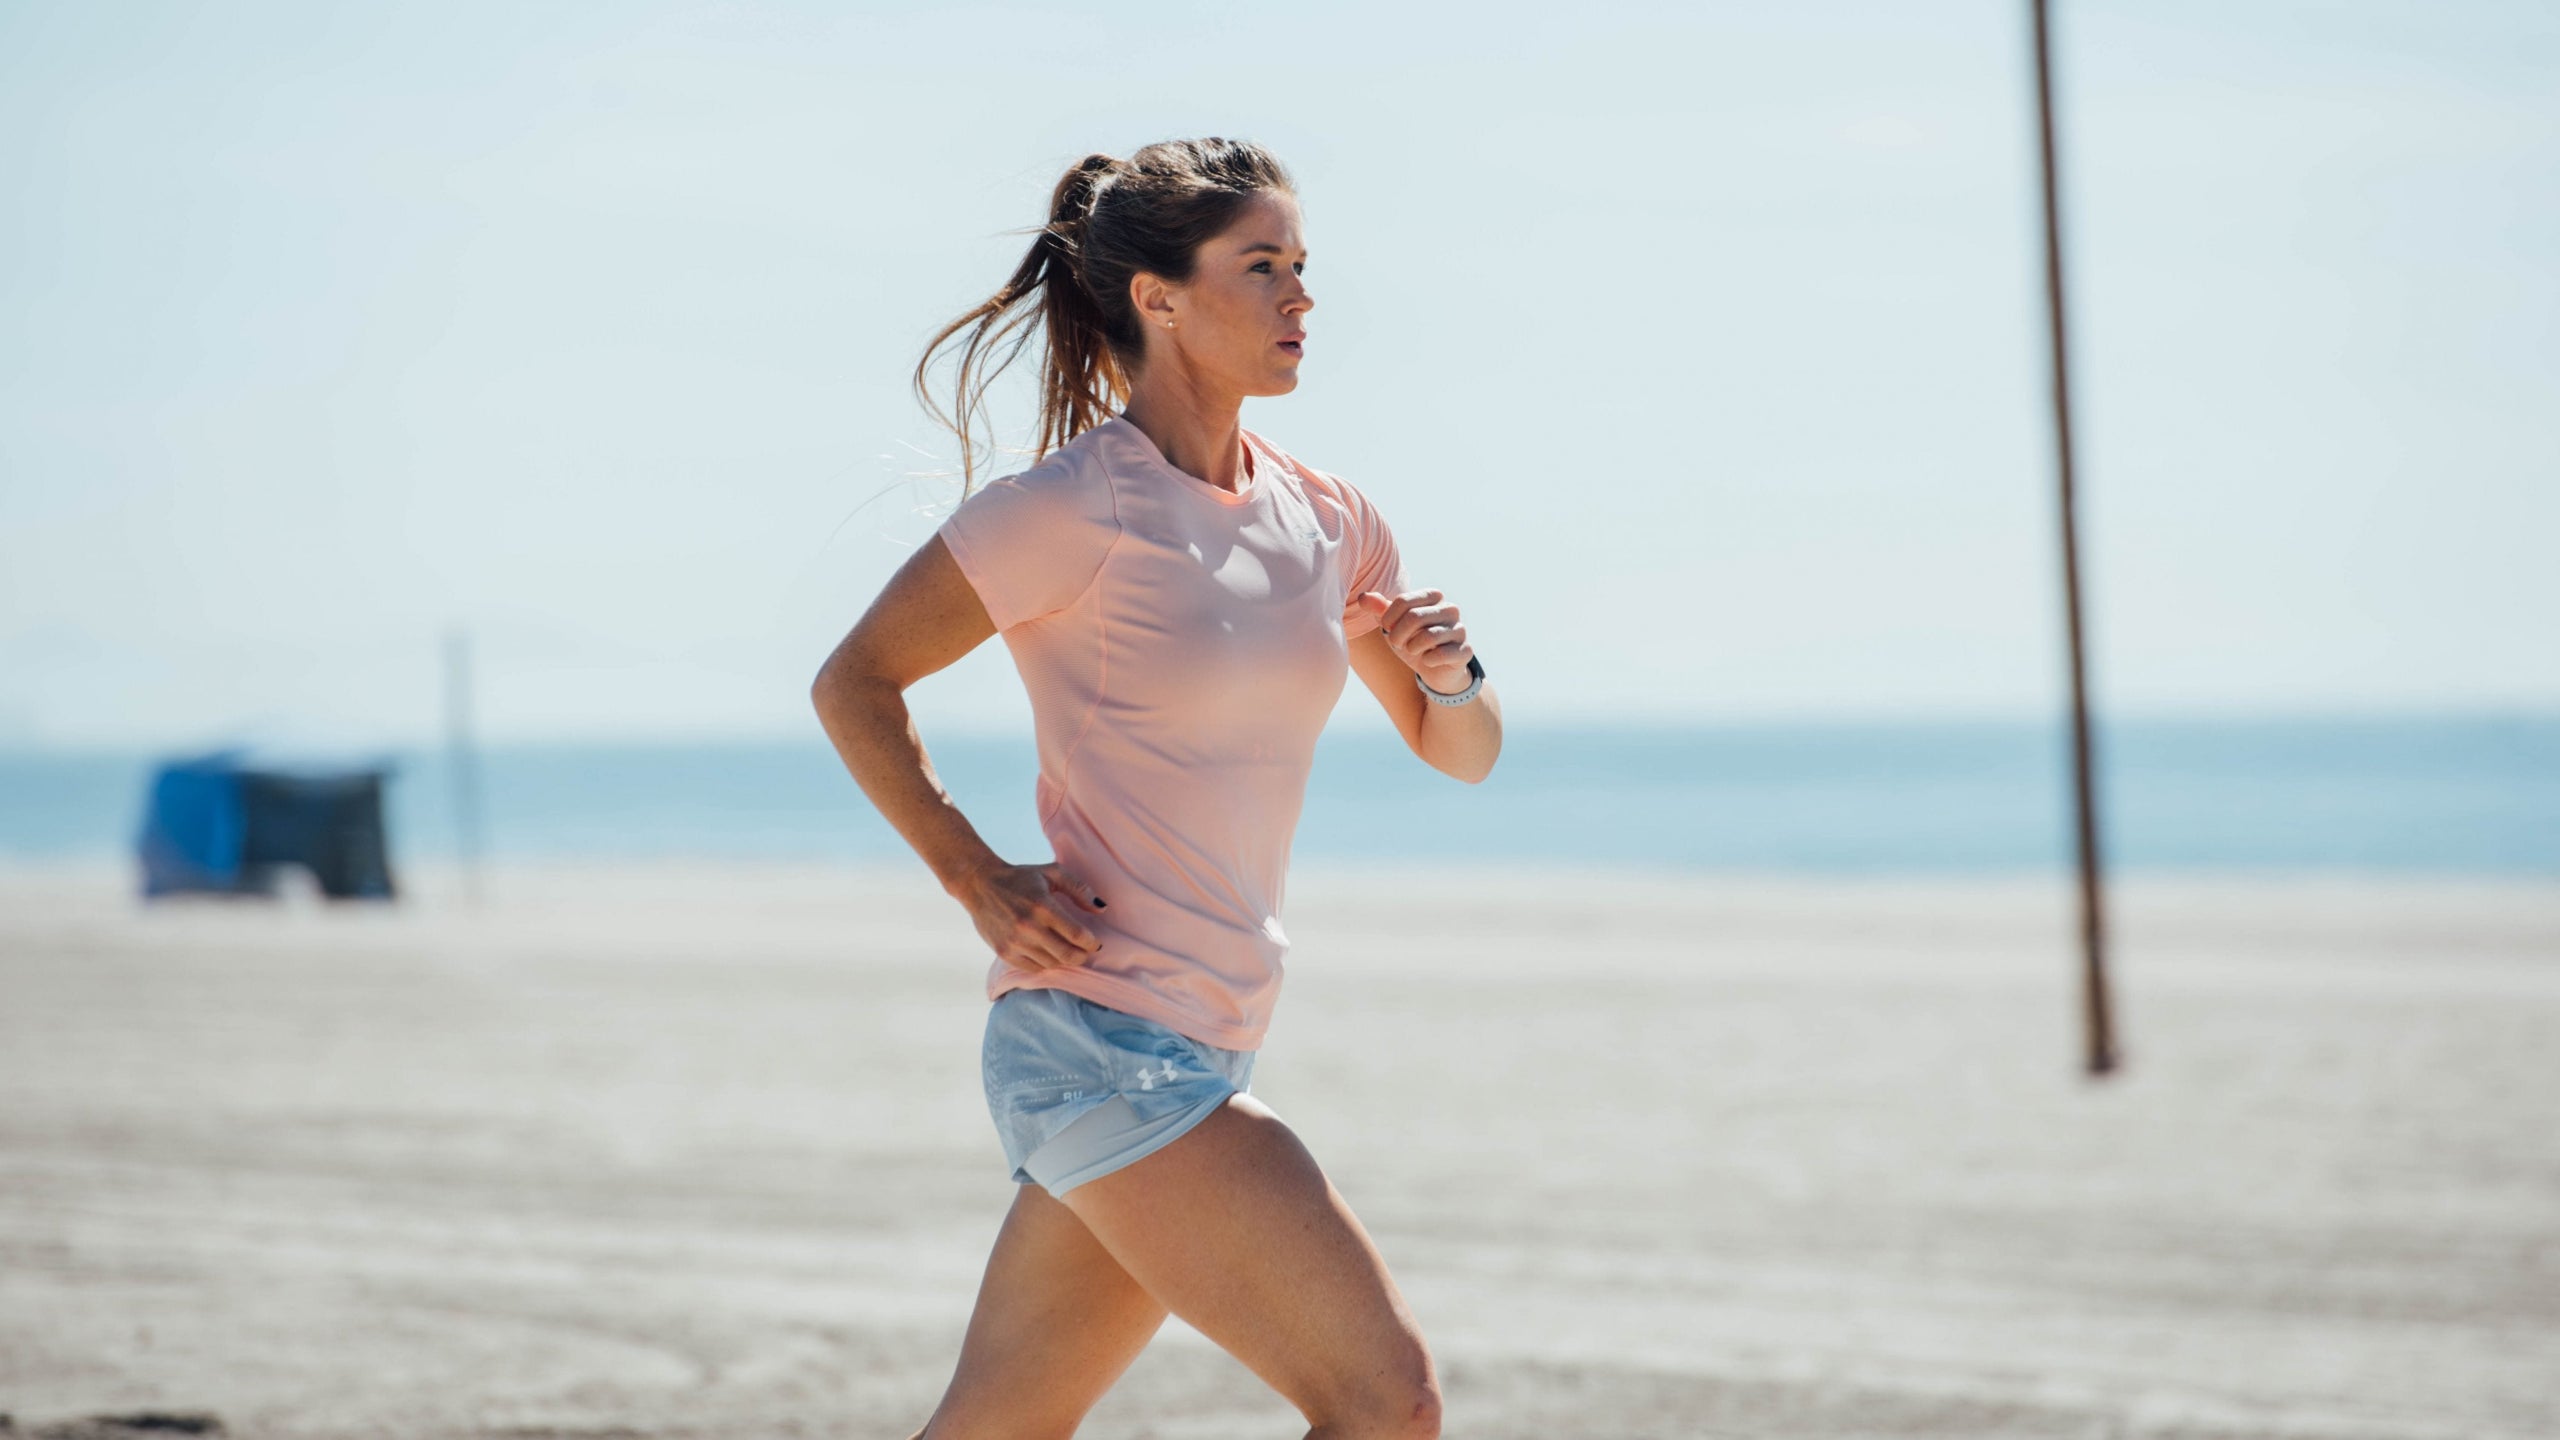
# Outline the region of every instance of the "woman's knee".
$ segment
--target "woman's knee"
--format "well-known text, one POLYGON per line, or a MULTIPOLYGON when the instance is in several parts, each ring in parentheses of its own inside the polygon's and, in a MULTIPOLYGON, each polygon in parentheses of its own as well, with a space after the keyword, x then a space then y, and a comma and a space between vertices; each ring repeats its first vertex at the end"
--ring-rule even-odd
POLYGON ((1318 1426, 1315 1434, 1347 1440, 1439 1440, 1442 1424, 1441 1400, 1436 1387, 1421 1387, 1392 1396, 1378 1396, 1383 1405, 1356 1417, 1336 1418, 1318 1426))
POLYGON ((1337 1396, 1329 1414, 1314 1417, 1319 1435, 1350 1440, 1437 1440, 1442 1426, 1442 1396, 1430 1359, 1417 1341, 1406 1356, 1349 1386, 1337 1396))
POLYGON ((1393 1408, 1385 1415, 1392 1428, 1381 1429, 1380 1434, 1393 1440, 1437 1440, 1441 1433, 1443 1416, 1442 1397, 1436 1380, 1426 1375, 1419 1383, 1401 1391, 1393 1397, 1393 1408))

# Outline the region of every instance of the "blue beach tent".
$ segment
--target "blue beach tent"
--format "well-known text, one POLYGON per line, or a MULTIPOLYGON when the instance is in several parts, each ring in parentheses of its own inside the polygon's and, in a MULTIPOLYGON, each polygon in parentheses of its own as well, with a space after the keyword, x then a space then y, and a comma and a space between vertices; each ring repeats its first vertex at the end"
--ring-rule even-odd
POLYGON ((322 893, 331 898, 393 898, 394 888, 388 860, 382 801, 386 764, 319 770, 252 765, 234 751, 165 763, 154 774, 138 849, 145 897, 184 893, 273 894, 283 866, 301 866, 312 875, 322 893))

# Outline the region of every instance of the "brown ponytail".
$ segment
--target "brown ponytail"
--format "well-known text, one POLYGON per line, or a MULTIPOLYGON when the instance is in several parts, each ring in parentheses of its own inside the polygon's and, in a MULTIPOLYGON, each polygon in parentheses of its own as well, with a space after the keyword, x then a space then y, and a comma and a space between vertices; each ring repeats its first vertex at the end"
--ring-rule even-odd
POLYGON ((1143 270, 1178 284, 1191 278, 1199 246, 1228 228, 1248 200, 1267 189, 1294 194, 1294 185, 1275 157, 1251 142, 1211 138, 1150 144, 1126 160, 1092 153, 1069 168, 1053 189, 1048 220, 1009 280, 995 294, 946 326, 930 341, 914 373, 915 391, 929 413, 959 439, 965 497, 977 467, 977 433, 985 424, 985 391, 1032 340, 1035 295, 1042 343, 1037 458, 1109 418, 1127 400, 1130 380, 1144 354, 1141 326, 1128 290, 1131 277, 1143 270), (945 409, 933 396, 929 371, 958 338, 953 407, 945 409))

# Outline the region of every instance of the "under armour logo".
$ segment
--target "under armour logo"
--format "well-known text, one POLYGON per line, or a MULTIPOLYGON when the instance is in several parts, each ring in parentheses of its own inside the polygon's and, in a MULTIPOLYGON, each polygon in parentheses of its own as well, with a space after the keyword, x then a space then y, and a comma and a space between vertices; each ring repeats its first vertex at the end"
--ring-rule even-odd
POLYGON ((1150 1069, 1141 1069, 1136 1075, 1141 1091, 1152 1091, 1159 1083, 1170 1084, 1179 1077, 1180 1073, 1168 1060, 1160 1073, 1150 1069))

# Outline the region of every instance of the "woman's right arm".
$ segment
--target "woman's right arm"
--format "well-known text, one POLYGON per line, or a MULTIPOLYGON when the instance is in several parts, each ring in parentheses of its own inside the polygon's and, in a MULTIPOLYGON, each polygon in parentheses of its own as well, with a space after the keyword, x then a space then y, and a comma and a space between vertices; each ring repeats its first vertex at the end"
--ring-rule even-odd
POLYGON ((1103 898, 1055 864, 1011 865, 995 854, 961 813, 935 774, 902 693, 910 686, 962 658, 996 632, 983 603, 937 534, 910 556, 822 666, 812 686, 812 701, 831 741, 861 790, 969 913, 980 934, 1001 960, 1025 969, 1080 964, 1099 948, 1100 938, 1077 915, 1079 904, 1105 908, 1103 898))

